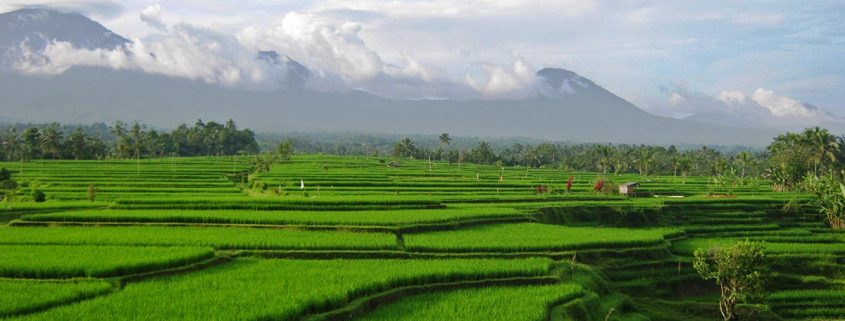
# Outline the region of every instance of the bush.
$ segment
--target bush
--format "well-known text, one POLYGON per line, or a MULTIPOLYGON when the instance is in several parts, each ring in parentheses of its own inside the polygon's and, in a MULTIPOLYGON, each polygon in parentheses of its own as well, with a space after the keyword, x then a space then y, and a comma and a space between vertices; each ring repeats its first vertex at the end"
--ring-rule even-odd
POLYGON ((33 201, 38 203, 45 202, 46 200, 46 194, 40 190, 34 190, 31 195, 33 201))
POLYGON ((0 168, 0 181, 5 181, 11 179, 11 172, 5 168, 0 168))

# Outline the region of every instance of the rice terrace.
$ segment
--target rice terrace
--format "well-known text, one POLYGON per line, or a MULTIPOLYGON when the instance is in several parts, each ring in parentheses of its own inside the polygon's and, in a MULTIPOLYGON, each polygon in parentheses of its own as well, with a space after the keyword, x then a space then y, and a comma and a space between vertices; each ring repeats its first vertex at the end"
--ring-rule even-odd
POLYGON ((845 1, 489 0, 260 0, 0 0, 0 320, 159 321, 845 321, 845 20, 845 1))
POLYGON ((599 173, 556 168, 455 163, 396 157, 267 154, 258 156, 181 157, 92 160, 33 160, 0 164, 21 187, 7 191, 0 230, 0 267, 3 319, 24 320, 223 320, 712 320, 718 318, 718 291, 713 283, 702 279, 693 267, 693 251, 745 240, 762 242, 769 267, 763 301, 738 305, 738 314, 760 320, 809 320, 845 318, 843 281, 845 244, 841 231, 827 227, 808 193, 774 192, 770 181, 752 177, 664 175, 599 173), (640 181, 630 195, 619 195, 615 188, 603 193, 612 182, 640 181), (33 202, 29 189, 47 196, 44 202, 33 202))

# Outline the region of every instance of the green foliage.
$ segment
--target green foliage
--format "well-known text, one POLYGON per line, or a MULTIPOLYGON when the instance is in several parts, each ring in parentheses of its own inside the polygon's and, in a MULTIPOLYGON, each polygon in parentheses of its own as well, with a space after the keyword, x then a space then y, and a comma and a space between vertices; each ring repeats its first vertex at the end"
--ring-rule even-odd
POLYGON ((478 208, 466 207, 451 207, 446 209, 382 210, 341 211, 274 211, 214 210, 108 210, 76 211, 29 215, 22 217, 23 220, 32 221, 106 222, 168 222, 201 223, 254 224, 327 225, 362 225, 389 226, 405 224, 448 222, 464 219, 475 219, 509 217, 527 217, 524 213, 514 208, 482 207, 478 208))
POLYGON ((97 227, 96 229, 85 227, 26 227, 4 228, 0 236, 0 244, 16 245, 27 244, 106 245, 157 246, 209 246, 219 249, 308 249, 315 250, 336 249, 383 250, 396 248, 396 240, 394 234, 382 233, 364 233, 321 231, 232 228, 192 227, 139 227, 97 227))
POLYGON ((738 302, 752 302, 760 299, 763 295, 764 270, 766 263, 764 245, 745 240, 727 247, 719 248, 714 247, 707 251, 698 248, 694 254, 693 266, 702 278, 706 280, 714 280, 720 289, 720 299, 719 306, 721 314, 724 320, 728 321, 736 319, 736 306, 738 302))
POLYGON ((104 281, 83 280, 69 281, 52 281, 5 279, 0 279, 0 318, 41 310, 51 307, 67 304, 106 293, 112 291, 112 285, 104 281))
POLYGON ((804 188, 816 196, 814 203, 825 217, 828 225, 833 228, 837 229, 841 229, 845 228, 845 187, 833 174, 825 175, 818 177, 808 174, 803 183, 804 188))
POLYGON ((96 198, 96 189, 94 185, 95 184, 89 184, 87 189, 86 196, 87 200, 90 202, 94 202, 96 198))
POLYGON ((561 302, 566 302, 584 294, 584 290, 580 286, 572 284, 557 284, 553 285, 513 287, 491 287, 471 289, 463 289, 441 292, 429 293, 407 297, 388 305, 380 307, 356 321, 389 321, 396 320, 419 321, 459 320, 472 321, 523 321, 546 320, 549 308, 561 302))
POLYGON ((769 167, 767 174, 774 184, 775 190, 793 190, 798 188, 803 177, 809 173, 815 176, 834 172, 842 167, 841 158, 845 153, 843 149, 845 145, 841 143, 842 138, 832 135, 825 129, 816 127, 807 129, 801 133, 787 133, 779 136, 768 146, 768 150, 771 155, 769 159, 769 167))
POLYGON ((337 308, 357 297, 400 286, 490 278, 539 276, 547 273, 551 262, 547 259, 533 258, 529 259, 505 259, 358 260, 265 260, 243 259, 221 266, 189 274, 156 279, 127 285, 124 289, 111 295, 60 307, 26 317, 21 320, 136 320, 141 316, 149 320, 167 320, 177 316, 181 320, 254 320, 258 319, 297 320, 305 313, 337 308))
POLYGON ((559 251, 590 248, 619 248, 657 245, 664 241, 664 237, 677 231, 670 229, 638 229, 558 226, 531 223, 489 225, 451 231, 435 232, 405 235, 405 242, 407 249, 415 251, 455 252, 491 252, 514 251, 559 251))
POLYGON ((15 278, 60 278, 83 277, 107 277, 134 273, 183 265, 192 262, 212 257, 214 254, 212 248, 184 247, 90 246, 49 245, 0 245, 0 276, 15 278))
POLYGON ((276 154, 280 160, 284 161, 288 160, 290 156, 293 152, 293 145, 292 141, 288 139, 278 145, 276 149, 276 154))
POLYGON ((46 194, 42 191, 38 189, 34 189, 31 193, 32 200, 37 203, 45 202, 46 200, 46 194))

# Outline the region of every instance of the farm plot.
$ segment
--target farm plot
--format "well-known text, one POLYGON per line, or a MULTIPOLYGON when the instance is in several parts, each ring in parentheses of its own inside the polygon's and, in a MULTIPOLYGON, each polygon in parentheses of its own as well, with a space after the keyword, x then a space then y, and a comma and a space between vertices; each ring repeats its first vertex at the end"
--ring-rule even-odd
POLYGON ((395 249, 397 245, 394 234, 382 233, 366 233, 315 231, 288 229, 281 230, 269 229, 182 227, 0 227, 0 244, 19 245, 118 245, 141 246, 209 246, 218 249, 296 249, 323 250, 328 249, 359 250, 378 250, 395 249))
POLYGON ((548 225, 531 223, 488 225, 459 230, 412 234, 404 235, 406 247, 411 251, 454 252, 507 252, 530 251, 559 251, 585 249, 638 247, 662 245, 666 243, 665 237, 680 232, 674 229, 641 229, 586 227, 575 227, 548 225))
POLYGON ((61 281, 47 281, 4 279, 0 279, 0 318, 9 317, 41 310, 51 307, 69 303, 107 293, 113 290, 112 284, 103 281, 89 280, 61 281))
POLYGON ((450 291, 430 293, 406 297, 396 302, 378 308, 371 313, 355 320, 366 321, 381 321, 396 320, 419 321, 449 320, 482 321, 524 321, 547 320, 552 307, 583 295, 584 291, 580 286, 573 284, 556 284, 552 285, 513 287, 495 287, 464 289, 450 291))
POLYGON ((324 311, 342 306, 354 297, 395 287, 430 283, 495 278, 540 276, 547 273, 551 262, 546 259, 495 260, 483 259, 419 260, 260 260, 245 259, 192 274, 156 279, 127 285, 122 291, 76 304, 64 306, 21 318, 21 320, 156 320, 176 319, 183 320, 249 320, 260 319, 293 320, 306 313, 324 311))
POLYGON ((83 277, 105 277, 129 274, 178 266, 213 257, 214 253, 211 248, 195 247, 145 247, 111 246, 29 245, 0 245, 0 277, 23 278, 60 278, 83 277))
POLYGON ((58 222, 153 222, 165 223, 170 222, 187 223, 292 225, 349 225, 390 226, 425 223, 440 223, 461 220, 499 218, 509 218, 528 217, 525 212, 513 208, 503 207, 451 207, 443 209, 362 211, 272 211, 216 210, 95 210, 45 214, 28 215, 20 218, 25 221, 58 222))

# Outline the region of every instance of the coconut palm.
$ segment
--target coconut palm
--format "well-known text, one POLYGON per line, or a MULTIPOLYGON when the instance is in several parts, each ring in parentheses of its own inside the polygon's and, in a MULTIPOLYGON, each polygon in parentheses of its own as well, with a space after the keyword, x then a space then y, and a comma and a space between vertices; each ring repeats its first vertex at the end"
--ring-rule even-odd
POLYGON ((439 139, 442 145, 446 145, 444 146, 446 147, 450 146, 452 139, 448 133, 442 133, 441 135, 440 133, 439 139))
POLYGON ((754 156, 750 153, 746 151, 744 151, 737 154, 736 157, 735 161, 740 165, 741 169, 741 178, 745 178, 746 172, 746 168, 750 166, 752 166, 755 161, 754 156))
POLYGON ((53 123, 48 126, 42 129, 41 132, 39 143, 42 153, 42 157, 47 154, 52 155, 52 159, 57 159, 59 154, 62 149, 62 134, 57 123, 53 123))
POLYGON ((814 175, 818 176, 818 171, 820 167, 827 167, 827 164, 832 163, 836 161, 836 154, 840 148, 839 140, 834 136, 830 134, 828 130, 817 127, 807 129, 804 133, 804 138, 810 145, 814 155, 814 175))
POLYGON ((639 156, 637 160, 637 166, 641 176, 644 178, 648 178, 650 167, 652 163, 656 158, 656 154, 654 150, 650 148, 645 147, 640 149, 639 156))
POLYGON ((19 159, 23 159, 22 153, 23 149, 21 137, 17 132, 15 128, 13 127, 8 130, 8 131, 4 137, 2 143, 4 151, 8 158, 12 160, 17 157, 19 159))

